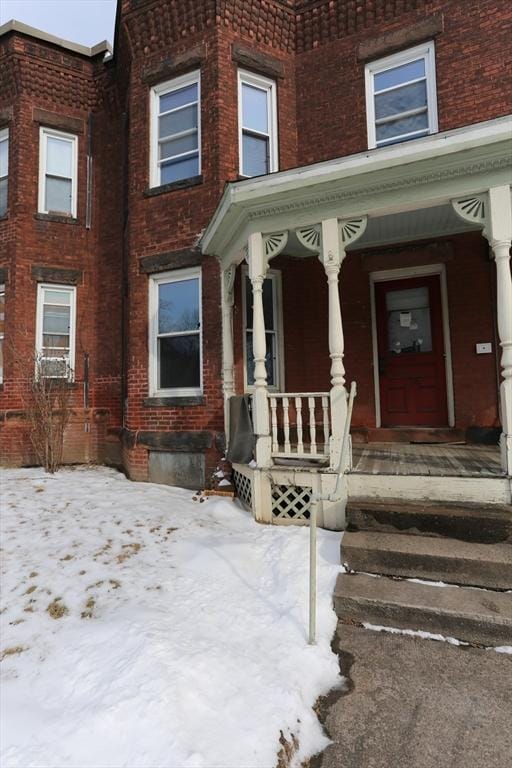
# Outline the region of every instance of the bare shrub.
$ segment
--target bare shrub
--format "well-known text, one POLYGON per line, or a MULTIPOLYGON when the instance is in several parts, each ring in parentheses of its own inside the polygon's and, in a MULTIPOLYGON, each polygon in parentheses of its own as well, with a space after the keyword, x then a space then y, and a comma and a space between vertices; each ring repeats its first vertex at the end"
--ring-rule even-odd
POLYGON ((54 378, 46 376, 41 359, 36 359, 32 375, 28 376, 28 388, 25 399, 26 414, 30 425, 30 439, 37 458, 46 471, 53 474, 61 467, 62 463, 65 431, 68 425, 72 412, 72 391, 69 386, 70 375, 68 370, 66 377, 54 378))

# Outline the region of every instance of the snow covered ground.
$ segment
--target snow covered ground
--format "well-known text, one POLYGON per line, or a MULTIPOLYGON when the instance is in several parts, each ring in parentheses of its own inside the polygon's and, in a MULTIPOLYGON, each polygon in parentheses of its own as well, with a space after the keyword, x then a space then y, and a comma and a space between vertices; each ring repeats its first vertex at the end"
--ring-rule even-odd
POLYGON ((337 618, 331 608, 331 596, 339 564, 339 534, 319 531, 319 584, 318 645, 307 646, 308 529, 259 525, 233 502, 215 498, 195 502, 191 492, 164 486, 132 483, 113 470, 79 468, 48 476, 41 470, 3 470, 1 489, 2 518, 1 709, 1 764, 3 768, 114 768, 274 768, 278 757, 280 728, 289 740, 294 733, 300 745, 295 764, 328 744, 312 708, 317 697, 341 682, 337 659, 329 649, 337 618))

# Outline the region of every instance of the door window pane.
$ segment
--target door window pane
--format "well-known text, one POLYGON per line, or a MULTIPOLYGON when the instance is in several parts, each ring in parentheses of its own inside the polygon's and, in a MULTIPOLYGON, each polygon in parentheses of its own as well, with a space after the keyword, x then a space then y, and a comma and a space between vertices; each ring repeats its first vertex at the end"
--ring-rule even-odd
MULTIPOLYGON (((268 386, 275 386, 277 381, 276 374, 276 333, 266 333, 266 359, 265 361, 268 386)), ((252 331, 247 331, 246 336, 247 373, 247 382, 248 386, 254 385, 254 367, 255 369, 253 346, 253 335, 252 331)))
MULTIPOLYGON (((275 316, 274 299, 274 282, 272 278, 267 278, 263 283, 263 301, 265 325, 266 330, 276 330, 274 320, 275 316)), ((252 329, 253 325, 253 300, 252 285, 248 275, 246 278, 246 327, 252 329)))
POLYGON ((394 354, 427 353, 432 351, 432 337, 428 287, 423 286, 419 287, 386 292, 386 299, 388 342, 388 351, 394 354))

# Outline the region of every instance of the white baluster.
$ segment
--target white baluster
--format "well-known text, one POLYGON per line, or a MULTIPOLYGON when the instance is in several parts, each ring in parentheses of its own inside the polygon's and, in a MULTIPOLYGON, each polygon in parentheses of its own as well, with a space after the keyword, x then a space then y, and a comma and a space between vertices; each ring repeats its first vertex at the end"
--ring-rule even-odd
POLYGON ((324 432, 324 454, 328 455, 329 449, 329 397, 322 395, 323 424, 324 432))
POLYGON ((297 452, 302 455, 304 453, 303 434, 302 411, 302 398, 298 396, 295 399, 296 414, 297 436, 298 443, 297 446, 297 452))
POLYGON ((310 450, 311 454, 317 454, 316 435, 315 408, 315 397, 308 397, 309 413, 310 439, 310 450))
POLYGON ((283 413, 284 437, 285 452, 290 454, 291 450, 290 435, 289 412, 289 401, 288 397, 283 397, 282 401, 283 413))
POLYGON ((270 398, 271 413, 272 435, 272 451, 275 453, 279 451, 278 435, 277 420, 277 401, 276 397, 272 396, 270 398))

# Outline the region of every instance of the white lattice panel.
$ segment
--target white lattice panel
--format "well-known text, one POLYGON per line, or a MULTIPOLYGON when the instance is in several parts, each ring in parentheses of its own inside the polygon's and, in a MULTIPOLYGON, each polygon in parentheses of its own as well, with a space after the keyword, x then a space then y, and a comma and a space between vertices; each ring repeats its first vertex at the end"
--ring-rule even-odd
POLYGON ((235 470, 233 473, 233 482, 237 495, 240 500, 248 509, 252 509, 252 482, 250 478, 235 470))
POLYGON ((310 515, 309 510, 309 505, 311 494, 311 488, 298 486, 274 485, 272 487, 272 512, 275 521, 307 523, 310 515))

